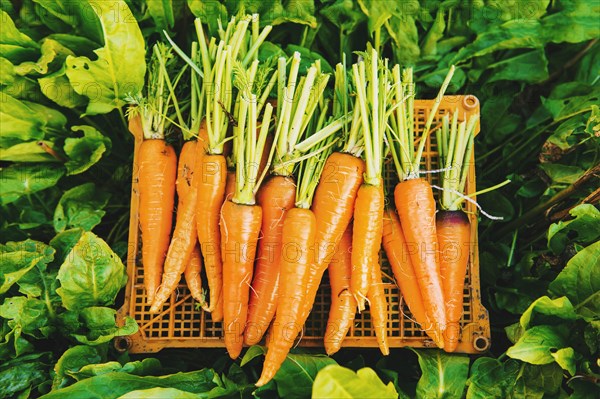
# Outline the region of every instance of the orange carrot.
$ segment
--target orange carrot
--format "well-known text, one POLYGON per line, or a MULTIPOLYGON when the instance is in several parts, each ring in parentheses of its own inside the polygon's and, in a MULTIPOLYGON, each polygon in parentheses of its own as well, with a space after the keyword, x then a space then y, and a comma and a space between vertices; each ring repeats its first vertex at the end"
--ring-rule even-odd
POLYGON ((262 237, 258 245, 257 259, 254 272, 254 276, 248 311, 248 318, 244 338, 246 345, 256 345, 262 338, 273 318, 277 305, 280 262, 282 247, 282 234, 283 224, 288 210, 294 208, 296 186, 293 178, 281 176, 274 176, 258 190, 257 201, 263 211, 263 217, 261 231, 262 237))
MULTIPOLYGON (((179 163, 177 169, 177 195, 179 198, 178 210, 175 225, 179 224, 183 212, 178 211, 184 207, 184 203, 192 187, 195 163, 198 156, 204 156, 204 152, 196 140, 189 140, 184 143, 179 156, 179 163)), ((202 280, 200 276, 202 269, 202 257, 199 246, 195 245, 189 260, 183 273, 185 277, 185 281, 191 294, 194 299, 204 306, 204 296, 202 292, 202 280)), ((206 140, 206 129, 200 129, 200 139, 206 140)), ((197 222, 195 213, 193 223, 197 222)), ((204 146, 204 142, 202 142, 201 146, 204 146)))
POLYGON ((350 154, 335 152, 329 156, 324 166, 323 173, 315 192, 312 209, 315 214, 317 225, 315 244, 316 251, 315 256, 315 262, 310 272, 306 290, 307 296, 304 313, 306 319, 313 306, 323 274, 334 254, 335 250, 352 218, 353 214, 356 195, 363 181, 363 176, 365 165, 363 160, 350 154))
POLYGON ((351 290, 357 302, 359 312, 364 310, 368 290, 372 283, 370 278, 374 275, 370 270, 378 264, 378 254, 381 244, 383 225, 384 198, 382 185, 376 186, 364 184, 359 188, 354 208, 354 230, 352 248, 352 267, 351 290))
POLYGON ((394 198, 402 228, 407 244, 416 246, 416 250, 409 253, 419 285, 427 317, 435 325, 427 330, 432 330, 434 340, 439 347, 443 349, 443 334, 446 324, 445 305, 437 253, 438 245, 435 218, 436 207, 431 186, 426 180, 414 178, 398 183, 394 192, 394 198))
POLYGON ((216 155, 206 154, 201 160, 196 172, 198 188, 198 197, 196 211, 197 232, 202 254, 210 292, 209 303, 207 311, 212 312, 211 317, 213 321, 220 321, 222 317, 222 309, 218 306, 222 306, 222 272, 221 249, 221 240, 219 226, 220 211, 223 204, 226 184, 226 164, 224 155, 216 155))
POLYGON ((383 224, 383 246, 395 278, 402 294, 403 299, 406 303, 412 315, 424 331, 429 329, 425 310, 420 289, 409 254, 409 250, 397 214, 393 211, 388 209, 385 214, 383 224))
POLYGON ((223 205, 221 216, 221 245, 223 264, 223 272, 224 334, 225 344, 231 359, 237 358, 241 352, 243 345, 243 333, 245 328, 249 295, 249 289, 253 273, 253 266, 262 217, 262 211, 260 206, 254 205, 238 204, 228 200, 223 205))
POLYGON ((335 249, 352 218, 357 191, 363 182, 363 174, 365 170, 365 165, 362 159, 347 153, 334 152, 329 156, 324 167, 323 174, 316 189, 312 208, 317 220, 316 245, 317 250, 316 257, 316 263, 324 269, 333 255, 335 249))
POLYGON ((202 305, 204 305, 205 300, 204 295, 202 291, 202 283, 200 274, 202 269, 202 258, 199 247, 198 245, 195 245, 190 257, 190 259, 185 269, 184 274, 185 280, 188 288, 192 297, 202 305))
POLYGON ((139 151, 139 181, 138 185, 140 198, 139 217, 142 240, 142 260, 144 268, 144 281, 148 305, 154 302, 155 294, 160 284, 163 268, 163 263, 169 246, 173 215, 177 159, 174 149, 163 140, 159 139, 147 139, 142 142, 139 151))
POLYGON ((470 224, 467 215, 462 211, 441 211, 437 213, 436 223, 440 254, 440 271, 442 278, 446 308, 447 325, 444 335, 444 349, 449 352, 453 352, 457 346, 460 335, 460 327, 459 323, 463 312, 463 293, 464 283, 469 256, 470 240, 470 224))
POLYGON ((164 266, 164 270, 161 284, 150 309, 151 313, 158 312, 176 288, 187 265, 189 263, 192 252, 196 244, 196 224, 194 221, 194 217, 196 210, 196 202, 198 195, 197 189, 193 187, 184 200, 182 209, 178 211, 180 223, 177 223, 167 254, 164 266))
POLYGON ((225 195, 225 199, 229 201, 232 197, 235 191, 236 181, 236 174, 235 170, 228 169, 226 180, 225 195))
POLYGON ((382 280, 381 269, 379 263, 379 257, 377 256, 372 267, 369 268, 371 272, 371 283, 367 293, 367 297, 369 301, 369 306, 372 325, 375 332, 380 350, 384 356, 389 355, 389 346, 387 334, 388 309, 388 305, 385 294, 384 287, 382 280))
POLYGON ((356 301, 350 291, 350 282, 352 265, 351 260, 352 236, 352 224, 349 224, 340 241, 337 248, 334 259, 330 262, 328 268, 331 291, 331 305, 326 329, 324 337, 324 344, 327 355, 335 354, 341 347, 343 341, 353 323, 357 307, 356 301))
POLYGON ((303 323, 298 321, 303 311, 306 292, 306 284, 308 280, 308 271, 312 256, 310 249, 314 244, 316 225, 315 217, 311 209, 293 208, 288 211, 283 225, 282 240, 281 274, 278 305, 274 323, 270 332, 267 345, 268 349, 261 376, 256 385, 260 387, 272 379, 285 359, 296 337, 302 329, 303 323))
POLYGON ((196 244, 196 233, 195 210, 197 195, 197 188, 192 184, 196 159, 196 141, 185 141, 179 159, 177 180, 178 206, 175 230, 169 248, 165 262, 161 285, 156 295, 150 311, 157 312, 169 298, 171 294, 176 288, 185 269, 189 264, 192 251, 196 244))

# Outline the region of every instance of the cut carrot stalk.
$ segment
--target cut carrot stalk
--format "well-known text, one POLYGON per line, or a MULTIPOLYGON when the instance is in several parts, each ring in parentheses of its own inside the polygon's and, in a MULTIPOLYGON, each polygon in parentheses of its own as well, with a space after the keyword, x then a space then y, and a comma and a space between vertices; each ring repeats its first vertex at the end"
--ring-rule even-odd
POLYGON ((328 266, 329 278, 331 290, 331 305, 329 313, 327 325, 324 337, 324 346, 327 354, 331 355, 335 353, 340 349, 344 339, 353 323, 357 309, 356 301, 350 291, 350 282, 351 274, 352 224, 349 224, 340 241, 336 250, 334 257, 328 266))

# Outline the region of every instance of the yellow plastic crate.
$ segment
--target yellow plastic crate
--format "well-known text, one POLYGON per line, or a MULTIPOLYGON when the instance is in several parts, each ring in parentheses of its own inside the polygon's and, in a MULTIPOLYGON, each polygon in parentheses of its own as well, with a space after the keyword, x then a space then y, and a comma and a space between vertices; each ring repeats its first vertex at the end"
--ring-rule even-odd
MULTIPOLYGON (((134 335, 118 338, 115 343, 117 348, 135 353, 145 353, 156 352, 164 348, 182 348, 225 347, 222 335, 222 323, 212 321, 209 314, 195 308, 195 304, 183 280, 161 313, 150 314, 144 290, 138 215, 139 199, 137 168, 137 156, 142 137, 136 137, 135 144, 127 270, 129 281, 126 288, 125 303, 119 311, 118 321, 122 324, 126 316, 132 317, 139 326, 139 331, 134 335)), ((476 210, 472 204, 466 203, 471 225, 471 249, 464 290, 464 311, 461 323, 461 338, 456 352, 467 353, 481 353, 490 347, 490 330, 488 312, 481 304, 476 210)), ((434 343, 412 320, 410 314, 395 283, 384 277, 388 306, 389 347, 434 347, 434 343)), ((305 347, 322 347, 330 306, 330 293, 326 272, 320 289, 298 345, 305 347)), ((353 325, 343 343, 344 347, 378 348, 368 309, 355 317, 353 325)), ((460 121, 479 113, 479 100, 472 95, 462 96, 444 96, 433 125, 439 123, 443 115, 458 109, 460 121)), ((438 170, 436 135, 432 134, 428 137, 422 161, 422 170, 438 170)), ((415 100, 416 131, 421 133, 434 100, 415 100)), ((475 192, 475 165, 472 157, 466 189, 467 194, 475 192)), ((392 275, 387 259, 381 251, 382 270, 388 277, 392 275)), ((438 174, 425 175, 435 185, 438 180, 438 174)), ((393 186, 395 177, 387 175, 386 183, 393 186)), ((476 133, 480 132, 478 123, 476 133)))

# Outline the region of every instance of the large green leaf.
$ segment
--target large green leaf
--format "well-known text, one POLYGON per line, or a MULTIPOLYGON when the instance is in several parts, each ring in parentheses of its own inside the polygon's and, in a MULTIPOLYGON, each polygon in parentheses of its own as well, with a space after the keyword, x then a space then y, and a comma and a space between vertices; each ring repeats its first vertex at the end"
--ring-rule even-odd
POLYGON ((102 357, 96 348, 84 345, 77 345, 66 350, 57 362, 54 368, 55 373, 52 386, 54 390, 67 386, 76 380, 71 376, 85 366, 102 362, 102 357))
POLYGON ((497 359, 486 357, 482 357, 475 360, 471 368, 468 382, 467 399, 507 398, 512 386, 516 379, 520 367, 518 362, 514 360, 509 360, 503 363, 497 359))
POLYGON ((79 398, 96 399, 116 399, 125 394, 132 391, 158 387, 169 388, 175 388, 186 392, 197 393, 201 393, 208 392, 217 385, 213 382, 215 375, 214 370, 208 369, 184 373, 178 373, 159 377, 149 376, 139 376, 118 372, 112 372, 86 379, 78 382, 68 387, 53 391, 45 396, 44 399, 79 398))
POLYGON ((65 164, 68 175, 78 174, 87 170, 101 159, 104 153, 111 148, 111 140, 91 126, 73 126, 71 130, 83 132, 83 137, 73 138, 66 138, 64 146, 64 152, 70 158, 65 164))
POLYGON ((27 35, 19 31, 10 15, 3 10, 0 10, 0 19, 2 22, 2 28, 0 31, 0 56, 8 59, 15 63, 31 59, 33 57, 38 53, 39 45, 27 35))
POLYGON ((86 113, 92 115, 107 113, 124 105, 126 96, 138 94, 143 86, 146 67, 145 60, 145 43, 141 32, 129 8, 125 2, 121 1, 110 1, 94 2, 93 9, 100 19, 104 34, 105 47, 95 50, 98 58, 93 61, 84 56, 67 58, 66 63, 67 69, 66 73, 72 85, 77 93, 89 98, 86 113), (118 14, 113 10, 119 10, 118 14))
POLYGON ((488 82, 493 82, 501 80, 522 81, 528 83, 538 83, 544 81, 548 78, 548 62, 545 53, 541 48, 535 50, 526 52, 511 58, 504 59, 498 62, 488 66, 488 68, 492 73, 488 82))
POLYGON ((16 332, 28 335, 39 339, 48 338, 53 329, 49 324, 50 322, 48 310, 46 303, 41 300, 32 298, 27 298, 23 296, 17 296, 6 298, 0 306, 0 317, 4 318, 8 320, 8 326, 16 332))
POLYGON ((174 27, 177 15, 182 13, 185 8, 185 0, 147 0, 146 2, 148 9, 150 15, 154 21, 156 26, 159 31, 170 29, 174 27))
POLYGON ((103 208, 107 205, 110 195, 104 191, 98 190, 94 184, 90 182, 70 189, 64 193, 59 202, 54 214, 54 227, 57 232, 61 232, 67 229, 80 227, 88 232, 98 225, 105 214, 103 208))
POLYGON ((37 61, 27 61, 15 66, 14 69, 15 73, 22 76, 32 74, 45 75, 51 70, 57 70, 62 64, 68 55, 75 55, 72 51, 64 46, 59 42, 50 38, 46 38, 41 41, 41 55, 37 61))
POLYGON ((89 307, 80 311, 78 316, 79 320, 79 330, 69 333, 74 339, 83 344, 95 346, 109 342, 116 336, 125 336, 130 335, 138 331, 138 327, 135 321, 131 318, 126 318, 124 327, 118 327, 115 320, 116 314, 116 310, 106 307, 89 307))
MULTIPOLYGON (((100 2, 92 1, 79 1, 75 2, 67 0, 32 0, 39 6, 37 14, 41 21, 55 32, 70 33, 74 33, 80 36, 84 36, 98 43, 102 43, 102 27, 95 14, 96 8, 100 2)), ((111 11, 113 18, 120 18, 120 9, 115 7, 111 11)))
POLYGON ((64 168, 60 165, 45 163, 29 164, 15 164, 0 169, 0 184, 3 188, 0 192, 0 204, 5 205, 14 202, 23 196, 35 193, 55 185, 65 172, 64 168))
POLYGON ((569 213, 573 219, 552 224, 548 230, 548 248, 552 250, 555 254, 559 254, 563 252, 567 244, 575 242, 585 245, 597 241, 600 237, 600 211, 594 206, 590 204, 581 204, 570 210, 569 213))
POLYGON ((418 356, 419 363, 422 373, 417 385, 417 398, 434 398, 438 399, 447 398, 455 398, 462 397, 467 381, 469 366, 469 360, 468 356, 456 354, 448 354, 440 350, 434 349, 429 349, 425 350, 413 350, 418 356))
POLYGON ((340 29, 343 34, 348 35, 356 30, 356 28, 367 18, 359 8, 357 3, 351 0, 337 0, 332 4, 328 5, 320 9, 320 13, 328 20, 340 29))
POLYGON ((70 310, 78 310, 92 306, 102 306, 114 303, 115 297, 127 281, 127 277, 124 266, 118 257, 104 241, 91 232, 84 232, 79 241, 72 249, 61 266, 57 277, 62 286, 56 290, 61 297, 64 307, 70 310))
POLYGON ((569 298, 575 307, 576 312, 587 319, 595 319, 600 312, 600 240, 590 245, 579 252, 568 262, 566 267, 562 271, 549 286, 549 291, 552 295, 559 296, 565 296, 569 298))
POLYGON ((56 148, 52 142, 43 140, 38 141, 34 141, 16 144, 6 149, 2 149, 0 152, 0 161, 19 162, 58 162, 59 160, 47 152, 44 147, 50 148, 51 150, 56 151, 56 148))
POLYGON ((68 121, 63 114, 56 110, 42 105, 26 101, 20 100, 8 94, 3 94, 2 99, 2 107, 0 110, 0 123, 2 126, 2 134, 0 137, 0 148, 6 148, 19 143, 43 139, 47 134, 62 130, 68 121))
POLYGON ((552 363, 554 360, 552 353, 559 349, 567 347, 568 326, 564 325, 552 326, 542 325, 533 327, 525 331, 516 344, 510 347, 506 353, 509 357, 523 361, 531 364, 540 365, 552 363))
POLYGON ((209 29, 209 33, 213 36, 217 36, 218 32, 218 20, 227 21, 228 14, 227 9, 219 0, 187 0, 188 7, 194 16, 200 19, 203 23, 208 25, 209 29))
POLYGON ((557 43, 567 42, 570 43, 577 43, 596 38, 600 35, 600 24, 598 24, 598 15, 600 15, 600 4, 594 1, 578 0, 557 0, 556 5, 561 11, 545 17, 541 20, 544 29, 544 33, 548 40, 557 43))
POLYGON ((75 91, 66 74, 66 66, 63 65, 63 67, 55 72, 38 79, 41 92, 52 101, 61 106, 68 108, 73 108, 85 105, 87 101, 86 97, 79 94, 75 91))
POLYGON ((312 388, 312 398, 375 398, 379 399, 392 398, 397 399, 398 395, 392 382, 385 385, 372 368, 363 368, 355 372, 353 370, 337 365, 329 365, 321 370, 317 375, 312 388))
POLYGON ((206 395, 202 395, 184 391, 176 388, 172 388, 156 387, 157 388, 142 389, 129 392, 119 397, 118 399, 146 399, 167 398, 190 399, 201 399, 206 398, 206 395))
POLYGON ((50 361, 50 352, 39 352, 41 353, 32 354, 18 357, 9 361, 0 363, 0 381, 3 381, 0 385, 0 397, 7 398, 26 398, 30 395, 20 396, 18 394, 23 392, 27 393, 29 389, 37 386, 44 382, 48 379, 48 364, 50 361))
POLYGON ((40 242, 29 239, 21 242, 9 242, 4 245, 0 244, 0 268, 2 272, 0 275, 0 294, 6 293, 14 283, 18 282, 24 276, 33 268, 38 265, 43 266, 52 261, 54 254, 54 249, 40 242))
MULTIPOLYGON (((279 370, 273 379, 277 386, 277 391, 280 397, 301 398, 309 396, 310 387, 312 387, 317 373, 323 368, 329 365, 337 364, 334 360, 327 356, 323 355, 310 355, 306 354, 290 353, 282 364, 279 370)), ((266 353, 266 349, 261 346, 252 346, 246 353, 241 362, 242 366, 248 363, 253 359, 266 353)))
POLYGON ((559 324, 577 319, 577 316, 571 303, 567 297, 561 297, 553 300, 546 296, 543 296, 534 301, 523 314, 520 319, 520 325, 525 330, 535 325, 548 324, 559 324))
POLYGON ((510 20, 497 27, 494 27, 489 30, 478 35, 475 41, 461 49, 455 57, 453 63, 465 61, 473 57, 478 57, 486 55, 496 51, 501 50, 520 48, 539 48, 543 47, 544 43, 542 36, 542 27, 538 20, 530 20, 521 19, 517 20, 510 20))
POLYGON ((87 364, 82 367, 78 371, 70 374, 78 381, 112 372, 121 372, 130 374, 143 376, 148 375, 156 375, 161 371, 162 366, 159 360, 155 358, 146 358, 140 361, 134 361, 123 364, 114 361, 98 364, 87 364))
POLYGON ((563 378, 563 372, 560 366, 554 363, 543 365, 533 365, 525 363, 521 367, 514 387, 509 397, 516 399, 541 399, 547 397, 553 397, 559 392, 563 378))

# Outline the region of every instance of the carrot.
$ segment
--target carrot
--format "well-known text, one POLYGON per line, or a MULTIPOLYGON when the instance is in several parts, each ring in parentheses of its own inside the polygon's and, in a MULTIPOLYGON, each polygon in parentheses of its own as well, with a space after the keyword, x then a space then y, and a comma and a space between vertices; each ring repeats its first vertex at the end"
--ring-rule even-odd
POLYGON ((202 291, 202 283, 200 274, 202 269, 202 258, 199 247, 198 245, 195 245, 188 262, 184 271, 184 275, 186 283, 192 297, 202 305, 203 305, 205 301, 204 294, 202 291))
POLYGON ((400 289, 403 299, 406 303, 412 315, 423 330, 428 331, 430 327, 425 310, 421 293, 417 278, 409 255, 409 249, 399 220, 397 214, 393 211, 388 209, 385 214, 383 222, 383 246, 396 281, 400 289))
POLYGON ((184 200, 183 208, 178 211, 178 217, 179 221, 176 225, 167 254, 164 266, 164 270, 161 284, 150 309, 151 313, 158 312, 162 306, 176 288, 186 267, 190 260, 191 255, 196 243, 196 224, 194 218, 198 191, 193 187, 184 200))
POLYGON ((444 115, 442 127, 437 134, 439 164, 446 168, 441 176, 442 192, 440 198, 440 210, 436 216, 436 225, 439 248, 440 264, 440 270, 445 300, 445 309, 447 321, 447 326, 444 336, 444 348, 448 353, 456 350, 461 333, 460 322, 463 311, 463 291, 470 250, 471 228, 468 216, 462 211, 462 205, 466 197, 462 194, 465 187, 468 170, 467 162, 471 161, 477 117, 473 117, 468 121, 458 122, 458 112, 454 112, 451 125, 449 115, 444 115))
POLYGON ((268 349, 261 376, 256 385, 260 387, 272 379, 285 359, 296 337, 302 328, 303 324, 298 322, 298 316, 302 314, 308 273, 312 256, 309 249, 314 245, 316 222, 313 212, 309 209, 293 208, 288 211, 283 226, 282 237, 281 276, 276 317, 272 327, 268 341, 268 349))
POLYGON ((160 284, 164 261, 169 245, 173 213, 176 175, 177 159, 174 149, 163 140, 157 139, 147 139, 142 142, 139 151, 139 180, 138 184, 140 197, 139 216, 142 239, 142 262, 144 266, 144 282, 148 304, 154 303, 155 294, 160 284))
POLYGON ((206 154, 202 159, 197 169, 198 185, 197 203, 195 216, 196 220, 198 240, 200 244, 209 288, 209 304, 206 310, 213 313, 211 317, 213 321, 220 321, 220 317, 216 316, 222 312, 217 306, 222 303, 222 272, 221 249, 221 240, 219 226, 221 207, 225 198, 226 175, 226 163, 224 155, 216 155, 206 154))
POLYGON ((370 314, 373 328, 375 332, 380 350, 384 356, 389 355, 388 331, 387 327, 388 315, 388 305, 385 294, 383 281, 382 280, 381 269, 379 265, 379 259, 378 256, 374 258, 375 262, 374 267, 370 267, 371 273, 370 279, 371 283, 367 293, 367 298, 369 301, 370 314))
POLYGON ((469 219, 462 210, 450 211, 439 211, 436 220, 437 236, 439 241, 440 259, 440 271, 442 278, 446 308, 447 327, 444 334, 444 349, 448 352, 453 352, 457 347, 461 331, 459 323, 463 313, 463 292, 466 270, 468 264, 471 232, 469 219))
POLYGON ((394 199, 401 225, 407 244, 416 246, 416 250, 410 252, 410 257, 419 286, 428 324, 434 324, 425 327, 439 348, 444 348, 443 334, 446 327, 446 315, 438 255, 438 245, 435 221, 435 202, 431 186, 428 181, 419 178, 420 162, 431 127, 446 89, 453 75, 455 69, 453 65, 444 81, 428 117, 415 152, 414 89, 412 68, 405 70, 401 79, 400 68, 396 65, 392 71, 397 105, 390 120, 390 128, 387 132, 389 146, 400 181, 396 186, 394 192, 394 199))
POLYGON ((249 295, 249 289, 253 273, 253 266, 262 217, 261 207, 256 205, 238 204, 228 200, 223 205, 221 216, 221 224, 223 271, 224 334, 225 344, 231 359, 237 358, 241 352, 243 345, 243 332, 245 328, 249 295))
MULTIPOLYGON (((323 168, 323 172, 315 193, 312 208, 317 221, 317 229, 315 241, 315 267, 311 269, 307 286, 307 297, 304 315, 306 320, 313 306, 323 274, 334 254, 335 250, 352 218, 355 199, 359 188, 363 182, 363 176, 365 169, 365 162, 359 157, 364 147, 359 143, 359 120, 360 114, 355 108, 351 129, 343 133, 344 144, 340 151, 332 153, 327 159, 323 168)), ((345 67, 341 64, 336 65, 335 82, 334 116, 339 118, 338 121, 346 131, 346 113, 351 106, 345 67)))
POLYGON ((359 189, 354 207, 354 231, 352 247, 352 267, 351 290, 357 301, 359 312, 363 310, 368 291, 372 284, 371 278, 374 274, 369 270, 375 267, 379 267, 378 258, 378 253, 381 243, 383 228, 383 221, 384 199, 382 186, 376 186, 364 184, 359 189))
POLYGON ((425 179, 410 179, 400 183, 395 187, 394 198, 402 228, 407 243, 416 245, 416 250, 409 253, 419 285, 427 317, 435 325, 431 327, 435 336, 434 340, 439 346, 443 347, 442 335, 446 325, 444 298, 437 253, 438 246, 435 222, 435 202, 431 186, 425 179))
POLYGON ((258 119, 257 95, 243 82, 252 82, 258 71, 259 61, 255 58, 248 70, 236 69, 235 84, 239 90, 235 117, 238 122, 234 129, 233 142, 233 158, 236 172, 233 194, 223 205, 221 213, 221 251, 223 262, 223 315, 225 345, 230 357, 234 359, 240 355, 243 345, 243 336, 246 325, 251 282, 253 275, 253 268, 262 220, 262 207, 256 204, 256 194, 262 182, 258 177, 258 164, 262 155, 271 121, 273 107, 267 103, 262 119, 262 123, 258 126, 258 119))
POLYGON ((328 268, 331 291, 331 304, 324 339, 325 352, 329 355, 336 353, 341 347, 343 341, 353 323, 357 307, 356 301, 350 291, 351 266, 352 230, 352 224, 349 224, 338 245, 333 259, 329 264, 328 268))
MULTIPOLYGON (((306 320, 307 284, 310 273, 315 273, 314 250, 316 227, 316 219, 311 207, 317 183, 323 170, 324 161, 330 153, 335 142, 333 134, 342 127, 338 122, 326 123, 328 104, 319 100, 327 80, 321 79, 313 86, 312 80, 317 76, 318 64, 310 67, 305 80, 303 76, 299 89, 301 93, 293 120, 299 119, 298 125, 292 123, 293 127, 309 125, 313 113, 318 106, 320 115, 314 115, 317 121, 314 135, 310 136, 300 143, 295 144, 295 129, 285 132, 278 131, 281 141, 275 145, 284 144, 285 148, 295 148, 302 153, 313 147, 313 153, 304 155, 299 167, 297 186, 295 194, 295 207, 288 211, 283 222, 280 264, 280 283, 275 318, 267 339, 267 352, 262 373, 256 385, 261 387, 273 378, 281 366, 306 320), (314 95, 308 102, 309 92, 320 94, 314 95), (311 111, 306 120, 305 107, 311 111)), ((290 163, 296 162, 293 158, 286 162, 276 163, 276 169, 288 170, 290 163)), ((289 102, 281 101, 286 106, 282 112, 283 118, 288 118, 289 102)), ((299 55, 295 54, 291 68, 299 67, 299 55)))
MULTIPOLYGON (((177 105, 171 92, 172 85, 169 77, 173 72, 172 64, 167 65, 166 60, 170 58, 170 50, 164 45, 158 44, 153 47, 149 68, 147 90, 146 95, 136 101, 136 106, 129 109, 130 129, 142 131, 144 139, 139 147, 139 166, 138 183, 140 199, 139 205, 139 219, 142 238, 142 259, 144 270, 144 283, 148 304, 152 304, 161 279, 163 264, 169 244, 173 215, 177 159, 174 149, 164 141, 165 128, 170 124, 171 106, 177 105)), ((177 80, 184 72, 180 70, 177 80)))
MULTIPOLYGON (((295 85, 300 65, 300 54, 295 53, 291 61, 289 76, 286 76, 286 62, 284 58, 280 58, 278 63, 279 93, 285 92, 291 98, 297 95, 298 101, 294 109, 292 102, 283 100, 276 103, 280 106, 277 127, 273 147, 270 152, 276 155, 273 165, 274 176, 259 192, 259 202, 263 207, 263 238, 259 243, 259 254, 253 286, 254 293, 251 298, 249 322, 247 328, 246 343, 257 343, 262 337, 272 319, 277 307, 278 286, 281 252, 283 248, 281 244, 281 232, 286 212, 294 206, 296 195, 296 185, 292 174, 300 156, 335 133, 336 129, 321 129, 326 121, 321 117, 314 126, 316 139, 310 137, 299 143, 298 142, 307 128, 318 106, 323 92, 327 84, 327 76, 318 72, 318 65, 311 66, 306 76, 300 78, 299 84, 295 85), (310 93, 319 93, 316 96, 310 93)), ((265 153, 262 154, 261 164, 265 158, 265 153)), ((321 116, 325 116, 324 111, 321 116)))
POLYGON ((332 257, 335 247, 340 240, 352 218, 355 200, 358 191, 363 182, 363 175, 365 167, 364 161, 360 158, 348 153, 333 152, 326 161, 322 178, 317 187, 313 204, 313 209, 317 221, 316 246, 317 250, 316 261, 320 268, 325 269, 332 257))
MULTIPOLYGON (((352 68, 354 85, 357 93, 357 105, 365 143, 365 160, 366 166, 363 183, 358 191, 354 207, 354 225, 353 230, 351 291, 357 301, 359 313, 365 308, 365 304, 372 277, 375 273, 372 269, 379 268, 378 253, 381 246, 383 223, 384 201, 382 174, 384 143, 384 134, 386 129, 388 116, 387 110, 388 96, 391 86, 388 75, 387 60, 380 60, 377 51, 373 48, 369 48, 367 52, 370 57, 364 61, 354 64, 352 68)), ((377 302, 376 312, 380 313, 381 302, 377 302)), ((381 334, 387 335, 385 331, 375 330, 381 334)), ((383 341, 384 337, 379 335, 379 340, 383 341)))
POLYGON ((195 211, 197 199, 197 185, 193 184, 193 178, 196 165, 196 141, 186 141, 182 147, 179 159, 176 185, 179 198, 175 229, 169 247, 164 266, 164 271, 161 284, 149 312, 158 312, 176 288, 185 269, 190 262, 191 255, 196 243, 197 234, 196 227, 195 211))
POLYGON ((257 194, 257 201, 263 210, 263 217, 261 230, 262 236, 258 246, 257 258, 252 285, 252 291, 248 308, 248 318, 244 338, 246 345, 253 345, 259 342, 266 331, 275 313, 277 302, 282 245, 282 237, 283 223, 289 209, 294 207, 296 188, 295 182, 291 177, 274 176, 260 188, 257 194))

